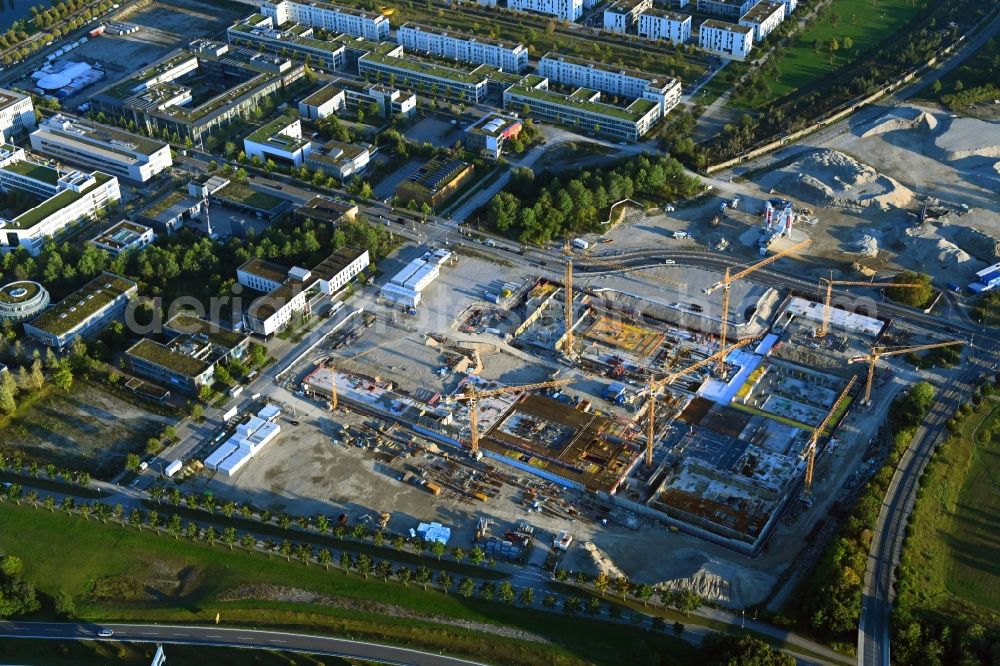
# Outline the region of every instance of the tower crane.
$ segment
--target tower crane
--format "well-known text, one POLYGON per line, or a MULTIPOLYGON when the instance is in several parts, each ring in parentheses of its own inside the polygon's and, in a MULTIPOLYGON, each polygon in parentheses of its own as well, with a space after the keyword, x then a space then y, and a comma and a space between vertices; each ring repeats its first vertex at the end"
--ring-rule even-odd
MULTIPOLYGON (((566 242, 563 247, 563 254, 567 256, 563 280, 564 288, 564 321, 565 335, 563 341, 563 353, 571 354, 573 348, 574 338, 572 331, 574 321, 573 298, 573 264, 571 246, 566 242)), ((617 262, 586 256, 587 264, 595 264, 624 272, 652 268, 652 266, 646 266, 634 269, 617 262)), ((658 276, 649 275, 648 278, 666 285, 682 288, 688 285, 658 276)))
MULTIPOLYGON (((329 404, 329 408, 331 412, 336 411, 338 404, 338 400, 336 378, 336 369, 333 363, 327 362, 324 366, 333 371, 331 375, 331 396, 329 404)), ((377 345, 348 358, 351 360, 355 360, 381 348, 385 345, 377 345)))
POLYGON ((964 340, 955 340, 946 342, 899 348, 881 347, 873 347, 871 351, 868 355, 856 357, 849 359, 848 363, 864 362, 868 363, 868 367, 864 400, 865 404, 870 404, 871 392, 876 364, 881 357, 898 355, 911 352, 915 352, 956 345, 964 344, 964 340))
POLYGON ((474 457, 479 452, 479 424, 478 403, 482 399, 517 392, 522 392, 564 385, 576 381, 571 378, 564 378, 529 384, 505 387, 491 390, 481 391, 477 390, 471 384, 467 384, 463 395, 454 395, 445 400, 449 402, 463 400, 468 402, 469 411, 471 452, 474 457))
POLYGON ((807 463, 804 486, 807 493, 811 492, 814 472, 815 458, 819 438, 828 425, 856 382, 858 377, 854 375, 836 399, 827 414, 818 426, 814 429, 805 453, 807 457, 807 463))
POLYGON ((726 356, 732 351, 740 348, 752 342, 758 338, 745 338, 727 348, 721 349, 714 354, 659 379, 654 379, 652 375, 649 376, 646 391, 647 395, 646 404, 637 412, 636 419, 644 413, 648 418, 646 436, 645 463, 647 467, 652 467, 653 458, 653 448, 655 436, 655 414, 657 394, 664 388, 678 379, 726 356))
MULTIPOLYGON (((711 294, 721 287, 723 291, 720 334, 720 348, 726 347, 728 329, 729 293, 732 283, 752 273, 757 270, 777 261, 777 260, 811 244, 811 240, 807 239, 803 241, 784 249, 733 274, 730 268, 726 268, 723 280, 705 289, 702 293, 711 294)), ((718 362, 718 372, 722 371, 724 358, 719 357, 718 362)))
POLYGON ((831 271, 830 278, 820 278, 820 288, 822 289, 825 282, 825 296, 822 326, 815 336, 820 338, 825 337, 828 331, 831 313, 831 303, 833 286, 861 286, 885 288, 889 287, 898 288, 919 288, 924 285, 917 283, 879 283, 864 281, 856 281, 834 280, 831 271))

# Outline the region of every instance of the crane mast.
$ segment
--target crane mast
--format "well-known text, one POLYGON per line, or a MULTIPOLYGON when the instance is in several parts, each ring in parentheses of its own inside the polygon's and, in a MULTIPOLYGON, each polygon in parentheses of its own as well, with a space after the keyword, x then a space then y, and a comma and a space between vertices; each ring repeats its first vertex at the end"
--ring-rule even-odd
POLYGON ((857 376, 852 376, 847 385, 839 395, 822 421, 814 430, 807 448, 807 465, 805 475, 805 489, 807 493, 811 492, 813 480, 816 451, 819 437, 828 425, 832 418, 848 395, 857 380, 857 376))

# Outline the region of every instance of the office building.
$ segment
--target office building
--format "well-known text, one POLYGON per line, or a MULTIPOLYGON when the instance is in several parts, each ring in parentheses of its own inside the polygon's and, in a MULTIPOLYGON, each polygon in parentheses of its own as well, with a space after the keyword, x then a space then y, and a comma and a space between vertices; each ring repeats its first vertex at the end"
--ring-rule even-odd
POLYGON ((657 103, 659 117, 664 116, 679 103, 681 96, 681 83, 670 77, 655 77, 641 71, 618 68, 566 55, 550 53, 541 58, 538 69, 539 76, 546 78, 552 83, 598 91, 623 98, 648 100, 657 103))
POLYGON ((413 115, 416 109, 417 99, 416 95, 388 85, 357 81, 350 79, 336 79, 330 85, 344 92, 347 112, 356 113, 359 107, 373 110, 376 115, 387 119, 396 118, 407 118, 413 115))
POLYGON ((343 182, 363 173, 368 166, 372 153, 372 146, 333 141, 329 141, 320 148, 314 149, 305 160, 305 165, 314 170, 319 170, 343 182))
POLYGON ((523 44, 453 33, 428 26, 411 23, 406 23, 397 30, 397 41, 407 51, 416 51, 464 62, 490 65, 506 72, 519 73, 528 67, 528 50, 523 44))
POLYGON ((137 294, 136 282, 111 273, 105 272, 45 311, 39 316, 24 326, 26 333, 40 343, 61 350, 66 350, 75 339, 90 336, 101 331, 113 320, 123 314, 129 300, 137 294))
POLYGON ((34 129, 36 125, 36 118, 31 98, 27 95, 9 90, 0 88, 0 134, 2 134, 2 143, 6 143, 34 129))
POLYGON ((434 157, 397 185, 395 195, 404 205, 411 201, 419 205, 425 203, 434 208, 443 202, 456 191, 463 183, 472 178, 474 169, 473 164, 439 155, 434 157))
POLYGON ((603 15, 603 26, 605 30, 621 34, 628 32, 637 22, 639 15, 653 7, 653 0, 616 0, 605 9, 603 15))
POLYGON ((166 56, 131 76, 113 84, 89 99, 93 113, 103 113, 124 123, 133 122, 146 133, 166 134, 179 140, 189 138, 197 144, 206 133, 213 131, 224 133, 223 128, 235 119, 246 118, 259 108, 262 101, 298 81, 305 74, 304 66, 281 57, 223 43, 201 39, 190 42, 189 47, 166 56))
POLYGON ((569 22, 575 22, 582 17, 584 4, 584 0, 508 0, 508 6, 509 10, 533 12, 550 15, 569 22))
POLYGON ((312 143, 303 138, 300 118, 285 115, 278 118, 259 128, 244 138, 244 150, 248 158, 257 158, 264 162, 270 159, 283 164, 298 167, 302 166, 312 149, 312 143))
POLYGON ((19 247, 34 256, 38 256, 46 239, 74 224, 93 217, 97 213, 120 200, 121 195, 117 178, 98 171, 90 173, 56 168, 29 161, 22 149, 8 145, 0 146, 0 192, 18 191, 28 195, 29 204, 9 218, 0 216, 0 252, 8 252, 19 247))
POLYGON ((422 291, 438 277, 441 267, 452 258, 451 252, 443 248, 426 253, 419 258, 413 260, 381 287, 379 296, 388 302, 414 309, 421 301, 422 291))
POLYGON ((350 280, 361 273, 370 264, 369 251, 349 248, 343 248, 310 270, 298 267, 288 268, 256 258, 249 260, 237 270, 237 280, 241 285, 267 294, 252 302, 243 316, 245 327, 259 335, 268 337, 286 327, 294 317, 306 316, 312 313, 317 305, 346 286, 350 280))
POLYGON ((590 132, 611 137, 617 140, 636 141, 650 130, 662 116, 660 104, 646 99, 638 99, 623 107, 601 101, 601 91, 583 88, 565 93, 549 90, 547 78, 532 75, 527 77, 519 84, 509 88, 503 93, 504 109, 544 121, 567 126, 577 131, 590 132))
POLYGON ((746 59, 753 46, 753 37, 754 29, 751 27, 709 19, 702 24, 699 30, 699 46, 706 51, 723 57, 741 61, 746 59))
POLYGON ((760 0, 697 0, 697 7, 698 11, 723 17, 727 17, 735 20, 744 15, 760 0))
POLYGON ((57 114, 41 122, 38 127, 30 136, 30 143, 33 150, 56 158, 61 161, 99 170, 110 175, 136 182, 146 182, 172 165, 172 159, 169 144, 104 125, 61 114, 57 114))
POLYGON ((432 97, 439 97, 470 104, 481 103, 487 95, 488 75, 498 70, 488 65, 468 66, 453 61, 445 62, 419 57, 409 53, 404 54, 400 46, 397 50, 385 53, 372 52, 358 59, 360 77, 369 81, 407 88, 432 97))
POLYGON ((315 39, 312 27, 294 24, 279 27, 275 25, 271 17, 260 14, 253 14, 227 29, 228 42, 232 45, 247 47, 280 56, 302 61, 308 60, 312 66, 334 70, 343 70, 345 61, 345 47, 337 42, 315 39))
POLYGON ((516 138, 522 129, 522 123, 519 118, 492 113, 485 115, 479 120, 465 129, 464 141, 468 148, 479 151, 494 160, 499 158, 503 151, 503 147, 507 141, 516 138))
POLYGON ((390 27, 388 18, 380 14, 342 7, 318 0, 311 0, 304 2, 291 0, 279 2, 265 2, 260 9, 262 14, 271 18, 277 27, 292 22, 336 33, 345 33, 375 41, 388 39, 390 27))
POLYGON ((753 28, 753 42, 758 43, 762 41, 775 29, 779 26, 786 16, 786 6, 781 2, 772 2, 766 0, 757 4, 746 14, 740 18, 739 25, 753 28))
POLYGON ((22 280, 7 284, 0 291, 0 321, 16 323, 30 319, 38 315, 50 305, 50 296, 48 292, 41 284, 31 281, 22 280))
POLYGON ((683 44, 690 40, 692 31, 692 16, 671 11, 666 11, 651 9, 643 12, 638 19, 638 34, 649 39, 668 41, 674 44, 683 44))
POLYGON ((297 220, 311 220, 325 224, 336 225, 344 220, 355 221, 359 209, 357 205, 351 202, 322 196, 317 196, 295 210, 294 215, 297 220))
POLYGON ((300 101, 298 107, 300 117, 310 120, 320 120, 334 114, 342 112, 347 108, 345 91, 333 84, 329 84, 300 101))
POLYGON ((106 251, 115 256, 125 252, 138 250, 154 242, 156 237, 152 228, 127 220, 121 220, 108 229, 89 241, 91 245, 106 251))

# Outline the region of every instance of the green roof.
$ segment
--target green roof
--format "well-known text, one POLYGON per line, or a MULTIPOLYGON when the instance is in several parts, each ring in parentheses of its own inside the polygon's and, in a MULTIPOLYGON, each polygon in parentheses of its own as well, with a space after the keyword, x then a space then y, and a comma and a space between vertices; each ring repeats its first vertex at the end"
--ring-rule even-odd
POLYGON ((508 89, 512 94, 535 99, 570 108, 579 109, 589 112, 627 121, 637 121, 657 105, 653 101, 639 99, 635 101, 626 108, 600 102, 591 102, 584 99, 594 92, 587 89, 578 89, 569 95, 552 91, 526 87, 518 85, 508 89))
POLYGON ((276 136, 282 136, 294 141, 294 147, 287 148, 290 150, 295 150, 308 142, 300 138, 294 138, 281 133, 287 127, 298 121, 298 118, 288 115, 283 115, 268 123, 260 127, 247 136, 246 140, 261 144, 265 144, 276 136))
POLYGON ((285 200, 268 194, 255 191, 244 184, 232 182, 227 186, 215 193, 214 196, 253 208, 258 210, 269 211, 281 205, 285 200))
POLYGON ((210 367, 209 363, 178 351, 147 338, 143 338, 125 352, 126 354, 155 364, 189 377, 194 377, 201 374, 210 367))
POLYGON ((225 328, 185 312, 180 312, 164 324, 164 327, 181 333, 194 334, 198 333, 206 335, 212 343, 229 349, 233 349, 249 338, 248 337, 225 328))
POLYGON ((131 280, 109 273, 102 273, 30 322, 30 326, 60 336, 68 333, 81 324, 92 315, 110 304, 122 294, 136 289, 136 284, 131 280))
POLYGON ((38 283, 31 281, 17 281, 5 285, 0 291, 0 301, 13 304, 28 301, 35 297, 39 292, 41 288, 38 283), (10 293, 18 289, 23 289, 27 292, 19 297, 15 297, 10 293))
POLYGON ((179 190, 176 190, 143 210, 141 214, 151 217, 155 217, 185 198, 185 193, 179 190))
MULTIPOLYGON (((473 84, 481 83, 487 79, 487 74, 481 70, 486 66, 480 65, 472 69, 464 68, 458 63, 439 64, 426 58, 418 58, 409 52, 403 57, 391 57, 376 53, 369 53, 358 60, 385 65, 396 68, 460 83, 473 84)), ((491 71, 496 68, 489 68, 491 71)))
POLYGON ((23 176, 55 186, 60 176, 58 171, 51 167, 25 160, 16 162, 6 165, 3 169, 23 176))

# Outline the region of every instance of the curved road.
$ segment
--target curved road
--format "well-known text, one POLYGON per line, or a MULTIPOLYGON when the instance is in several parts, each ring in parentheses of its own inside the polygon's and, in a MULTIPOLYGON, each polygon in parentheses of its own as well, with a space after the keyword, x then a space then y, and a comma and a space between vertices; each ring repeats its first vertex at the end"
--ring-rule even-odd
POLYGON ((0 637, 25 639, 102 640, 147 643, 182 644, 227 647, 250 647, 330 655, 347 658, 357 658, 378 663, 411 666, 485 666, 480 663, 433 653, 372 643, 315 635, 233 628, 166 625, 130 624, 53 623, 31 622, 0 622, 0 637), (105 639, 97 638, 97 632, 104 627, 114 631, 113 637, 105 639))

